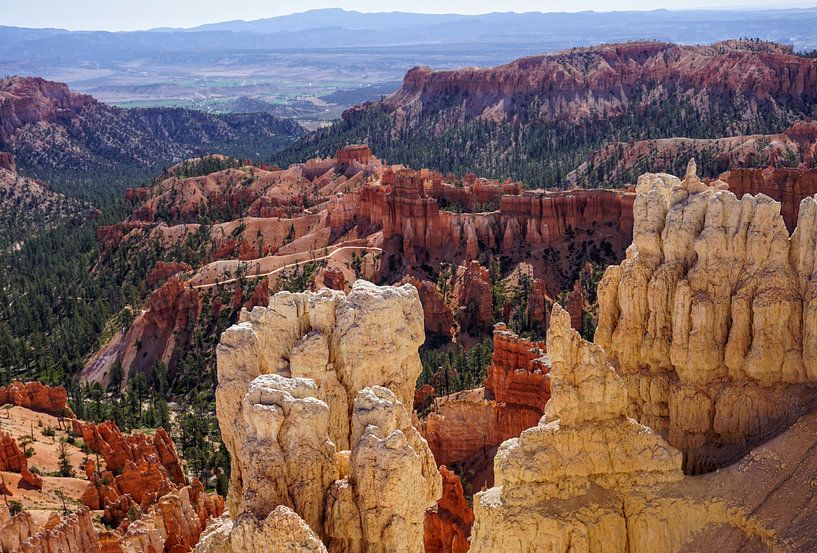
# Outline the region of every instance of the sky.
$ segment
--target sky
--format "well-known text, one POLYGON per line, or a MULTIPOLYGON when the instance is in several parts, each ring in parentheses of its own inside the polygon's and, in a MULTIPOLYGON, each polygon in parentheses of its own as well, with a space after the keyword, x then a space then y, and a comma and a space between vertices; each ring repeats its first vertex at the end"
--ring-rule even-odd
POLYGON ((410 3, 394 0, 294 0, 287 2, 280 0, 0 0, 0 25, 32 27, 55 27, 73 30, 105 30, 116 31, 146 29, 158 27, 190 27, 202 24, 237 19, 251 20, 322 8, 337 7, 365 12, 408 11, 419 13, 451 13, 476 14, 497 11, 540 11, 547 12, 592 10, 599 11, 627 10, 748 7, 817 7, 817 1, 781 0, 506 0, 414 0, 410 3))

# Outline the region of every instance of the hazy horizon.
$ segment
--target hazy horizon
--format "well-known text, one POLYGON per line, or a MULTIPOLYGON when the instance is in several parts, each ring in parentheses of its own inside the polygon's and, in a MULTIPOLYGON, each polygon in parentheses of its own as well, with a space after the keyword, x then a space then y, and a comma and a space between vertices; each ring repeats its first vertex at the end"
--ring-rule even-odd
POLYGON ((501 3, 483 0, 468 1, 458 0, 417 0, 410 9, 405 9, 405 3, 392 0, 353 0, 344 2, 317 0, 300 1, 296 9, 273 6, 263 0, 243 0, 227 4, 217 0, 177 0, 170 5, 166 0, 145 0, 138 2, 119 2, 113 9, 107 0, 79 0, 69 3, 59 0, 32 0, 4 7, 0 25, 7 26, 93 31, 131 31, 170 27, 187 28, 212 23, 236 20, 250 21, 320 9, 335 8, 366 13, 392 13, 478 15, 509 12, 572 13, 586 11, 604 12, 623 11, 650 11, 662 9, 671 11, 704 10, 800 9, 817 7, 817 2, 793 2, 781 3, 774 0, 718 0, 714 3, 703 0, 680 0, 656 2, 652 0, 554 0, 543 10, 540 2, 533 0, 508 0, 501 3))

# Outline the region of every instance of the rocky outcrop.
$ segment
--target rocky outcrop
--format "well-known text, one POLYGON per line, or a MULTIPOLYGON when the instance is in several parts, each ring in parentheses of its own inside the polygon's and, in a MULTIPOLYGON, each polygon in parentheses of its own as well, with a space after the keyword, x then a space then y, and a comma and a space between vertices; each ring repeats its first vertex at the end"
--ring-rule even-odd
POLYGON ((374 158, 370 147, 362 144, 357 144, 355 145, 349 145, 337 150, 335 157, 337 164, 350 166, 354 164, 366 165, 374 158))
POLYGON ((520 338, 501 323, 494 329, 494 350, 483 388, 461 392, 434 399, 429 413, 420 424, 420 430, 428 442, 438 464, 450 466, 466 464, 472 469, 472 475, 466 483, 472 489, 478 489, 484 484, 492 485, 493 481, 491 466, 496 447, 504 441, 537 424, 550 397, 549 363, 543 343, 520 338))
POLYGON ((324 285, 328 288, 336 290, 345 291, 347 287, 346 279, 342 271, 335 269, 331 269, 327 268, 322 271, 324 285))
POLYGON ((626 523, 615 497, 661 483, 682 480, 681 454, 648 428, 627 417, 627 387, 607 361, 603 349, 585 341, 571 328, 569 314, 556 304, 553 309, 547 344, 551 361, 552 395, 543 418, 538 425, 503 443, 495 459, 495 488, 477 495, 472 550, 476 552, 566 551, 570 542, 575 551, 628 551, 626 523), (604 548, 599 548, 595 532, 604 532, 604 548), (560 512, 556 506, 568 499, 572 499, 560 512), (513 516, 524 511, 530 514, 525 517, 513 516), (522 544, 536 544, 532 550, 522 544))
POLYGON ((599 347, 583 340, 570 326, 569 315, 558 306, 554 306, 547 348, 552 360, 552 396, 540 425, 503 444, 496 458, 496 487, 476 495, 472 552, 535 553, 555 552, 608 553, 627 551, 632 553, 714 551, 793 552, 804 553, 813 549, 814 512, 808 508, 814 496, 803 484, 817 475, 817 462, 811 454, 817 435, 817 416, 813 412, 797 421, 789 430, 743 457, 740 461, 720 471, 698 476, 682 476, 681 453, 650 429, 627 417, 629 390, 599 347))
POLYGON ((492 356, 492 363, 488 366, 486 379, 484 385, 490 396, 501 403, 534 408, 541 414, 550 396, 550 382, 546 376, 550 369, 544 342, 534 342, 521 338, 511 331, 501 322, 495 326, 493 336, 494 350, 492 356))
POLYGON ((167 262, 159 260, 153 267, 148 275, 147 280, 148 285, 154 287, 162 284, 168 280, 171 277, 181 272, 185 272, 191 270, 192 268, 189 264, 178 262, 167 262))
POLYGON ((108 547, 120 547, 110 550, 125 553, 171 553, 192 551, 210 521, 217 518, 222 514, 224 506, 223 498, 214 493, 208 494, 198 480, 194 480, 191 484, 162 497, 146 512, 127 526, 127 530, 123 535, 114 536, 116 544, 108 547))
POLYGON ((235 551, 250 553, 326 553, 327 549, 313 530, 291 509, 280 504, 265 519, 260 520, 248 513, 240 516, 234 521, 226 514, 212 523, 207 529, 196 549, 197 553, 228 553, 235 551))
POLYGON ((447 304, 434 283, 427 280, 420 280, 415 277, 408 276, 403 279, 402 283, 408 283, 414 286, 418 291, 423 310, 425 331, 430 334, 442 336, 451 336, 452 328, 454 321, 454 316, 451 309, 447 304))
POLYGON ((94 526, 91 511, 84 509, 70 515, 61 516, 54 513, 44 528, 38 528, 29 513, 25 512, 20 513, 0 526, 0 553, 62 553, 75 552, 102 553, 96 530, 94 526))
POLYGON ((469 538, 474 520, 473 512, 465 498, 462 484, 458 476, 449 470, 444 465, 439 468, 442 477, 443 489, 442 497, 438 501, 436 506, 426 511, 424 531, 424 553, 466 553, 470 546, 469 538))
POLYGON ((28 467, 28 460, 23 450, 21 450, 15 438, 8 431, 0 432, 0 470, 20 473, 21 477, 19 482, 18 487, 25 487, 33 489, 42 489, 43 482, 41 477, 31 472, 28 467))
MULTIPOLYGON (((702 158, 708 161, 701 169, 703 176, 715 178, 722 172, 737 170, 739 174, 746 170, 751 174, 761 172, 764 168, 783 169, 794 167, 813 168, 817 162, 817 123, 812 121, 798 121, 781 134, 744 134, 722 138, 689 138, 677 137, 609 143, 591 154, 586 162, 567 175, 565 179, 569 185, 583 187, 624 185, 635 181, 639 175, 647 171, 672 173, 683 171, 683 166, 679 164, 691 157, 702 158)), ((787 216, 785 198, 760 190, 752 191, 741 186, 735 192, 739 197, 746 193, 762 192, 784 203, 784 218, 792 230, 796 221, 797 207, 802 196, 796 199, 791 208, 792 217, 787 216)), ((739 181, 747 177, 740 175, 739 181)))
POLYGON ((241 322, 224 333, 218 352, 217 412, 224 441, 232 459, 228 505, 232 516, 202 542, 201 551, 238 551, 239 544, 260 543, 283 529, 308 527, 311 532, 296 532, 299 551, 321 551, 312 538, 316 535, 330 551, 372 553, 396 551, 422 552, 424 510, 440 497, 440 477, 426 442, 414 428, 406 405, 412 405, 414 384, 421 370, 417 349, 423 340, 423 317, 417 291, 412 286, 380 287, 358 280, 348 295, 327 289, 296 294, 284 292, 272 296, 269 306, 242 313, 241 322), (217 541, 223 549, 205 549, 217 541), (295 513, 278 510, 283 505, 295 513))
POLYGON ((3 79, 0 84, 0 144, 9 144, 17 129, 31 123, 56 121, 63 112, 76 112, 97 102, 90 96, 71 92, 67 85, 38 78, 25 78, 14 77, 3 79))
MULTIPOLYGON (((482 252, 507 256, 518 261, 557 247, 562 242, 582 239, 598 248, 610 249, 609 255, 619 259, 632 232, 632 203, 634 195, 625 191, 604 190, 524 191, 513 194, 502 193, 497 197, 498 205, 491 211, 475 213, 457 213, 440 209, 439 201, 426 192, 426 181, 421 172, 403 171, 396 173, 394 184, 389 193, 376 193, 369 187, 364 187, 358 195, 365 196, 376 206, 368 206, 369 216, 361 208, 361 219, 368 221, 382 221, 383 237, 387 250, 400 252, 412 267, 441 262, 470 263, 482 252)), ((550 264, 558 263, 564 273, 574 272, 568 255, 547 260, 550 264)), ((560 278, 550 286, 558 290, 563 284, 560 278)), ((555 280, 560 271, 555 271, 551 280, 555 280)))
POLYGON ((800 204, 803 199, 817 194, 817 169, 789 168, 777 168, 749 169, 732 169, 720 175, 719 179, 729 184, 729 190, 739 198, 746 194, 756 195, 763 194, 781 203, 781 214, 789 232, 793 232, 797 224, 800 204))
POLYGON ((455 277, 455 284, 453 292, 459 311, 457 316, 462 330, 477 335, 490 329, 493 323, 493 306, 492 285, 488 270, 480 265, 478 261, 471 261, 458 267, 455 277))
POLYGON ((150 108, 133 111, 106 105, 87 95, 71 91, 67 85, 34 77, 7 77, 0 80, 0 148, 15 152, 19 165, 44 171, 58 169, 98 169, 129 166, 144 167, 189 157, 203 151, 219 151, 239 146, 239 151, 250 152, 238 144, 249 134, 283 144, 307 132, 295 122, 279 119, 269 114, 253 114, 253 118, 238 114, 218 116, 192 110, 173 108, 150 108))
POLYGON ((169 435, 160 427, 152 439, 144 434, 124 436, 112 422, 102 424, 75 422, 73 432, 81 437, 90 450, 102 455, 106 463, 106 470, 100 470, 94 461, 89 459, 84 468, 89 482, 82 496, 82 504, 93 510, 103 510, 103 522, 124 532, 128 528, 133 508, 139 513, 147 513, 150 507, 169 494, 177 492, 186 482, 176 447, 169 435))
POLYGON ((90 450, 103 456, 107 470, 121 475, 129 463, 139 466, 150 457, 154 458, 149 463, 159 463, 172 482, 183 485, 187 482, 176 447, 172 439, 163 428, 157 428, 152 439, 148 434, 137 433, 125 436, 113 422, 98 423, 86 422, 76 419, 72 421, 72 431, 75 436, 82 437, 84 443, 90 450))
POLYGON ((13 381, 8 386, 0 387, 0 404, 12 404, 34 411, 46 413, 54 416, 74 418, 67 401, 67 392, 63 386, 48 386, 36 381, 27 382, 13 381))
POLYGON ((13 154, 6 152, 0 152, 0 170, 5 170, 11 173, 16 173, 16 165, 13 154))
POLYGON ((574 285, 568 296, 566 308, 570 315, 571 319, 571 324, 574 329, 581 332, 583 325, 584 312, 586 305, 586 300, 581 281, 577 280, 574 285))
POLYGON ((655 429, 685 453, 685 471, 692 473, 711 470, 728 464, 756 444, 783 430, 815 401, 809 384, 817 378, 817 348, 813 347, 814 245, 817 240, 817 199, 808 197, 801 202, 797 228, 789 237, 779 203, 764 195, 737 197, 719 182, 710 187, 699 181, 692 161, 684 181, 668 175, 644 175, 638 182, 633 243, 622 265, 609 267, 598 287, 599 322, 594 341, 606 350, 629 388, 628 414, 655 429))

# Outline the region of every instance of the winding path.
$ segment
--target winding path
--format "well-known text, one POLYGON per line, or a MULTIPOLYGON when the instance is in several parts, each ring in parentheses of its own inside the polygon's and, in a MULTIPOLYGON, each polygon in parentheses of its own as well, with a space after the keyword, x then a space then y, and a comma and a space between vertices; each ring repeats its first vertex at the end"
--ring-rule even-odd
POLYGON ((320 257, 301 260, 284 265, 266 273, 256 274, 247 274, 242 277, 238 277, 212 283, 193 285, 192 288, 197 289, 209 288, 225 284, 229 284, 237 281, 241 278, 259 278, 269 276, 275 274, 288 268, 294 267, 304 263, 319 261, 331 258, 340 251, 352 249, 353 250, 360 250, 382 252, 382 248, 371 246, 343 246, 334 250, 330 253, 320 257))

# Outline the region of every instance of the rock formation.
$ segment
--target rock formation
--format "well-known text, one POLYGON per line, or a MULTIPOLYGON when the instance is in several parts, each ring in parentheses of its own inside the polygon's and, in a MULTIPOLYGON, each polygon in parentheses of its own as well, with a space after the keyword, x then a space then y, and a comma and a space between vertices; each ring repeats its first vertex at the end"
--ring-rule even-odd
POLYGON ((75 436, 81 437, 90 450, 103 456, 107 470, 121 475, 129 463, 139 466, 150 457, 154 459, 152 463, 159 462, 172 482, 183 486, 187 481, 174 442, 163 428, 157 428, 152 439, 148 434, 137 433, 125 436, 113 422, 98 423, 84 422, 74 418, 72 422, 72 431, 75 436))
MULTIPOLYGON (((638 175, 647 171, 672 173, 681 168, 677 165, 690 157, 703 157, 710 160, 702 169, 705 176, 714 178, 724 171, 737 171, 739 175, 736 180, 740 182, 748 176, 763 172, 763 168, 768 165, 772 171, 779 168, 785 174, 789 172, 786 168, 799 165, 804 168, 814 168, 817 163, 817 121, 798 121, 783 133, 764 135, 760 134, 740 135, 714 139, 677 137, 609 143, 591 154, 587 160, 565 177, 568 185, 584 187, 624 185, 635 181, 638 175)), ((783 203, 784 218, 791 231, 795 223, 799 202, 806 194, 796 197, 790 208, 791 218, 787 213, 787 202, 785 198, 761 189, 765 184, 761 182, 751 189, 740 183, 737 189, 731 189, 738 195, 762 192, 783 203)), ((757 182, 760 177, 749 176, 750 181, 757 182)))
POLYGON ((376 286, 358 279, 349 294, 324 289, 316 293, 277 293, 267 306, 243 312, 240 323, 225 331, 218 349, 217 411, 223 438, 232 459, 228 505, 232 519, 226 519, 203 540, 198 551, 239 551, 270 539, 293 540, 291 547, 298 551, 321 551, 315 536, 332 552, 384 553, 390 551, 422 552, 424 511, 440 496, 440 477, 428 446, 413 426, 406 405, 412 405, 415 381, 421 370, 417 349, 424 339, 422 310, 416 289, 408 284, 398 288, 376 286))
POLYGON ((27 458, 23 450, 21 450, 14 437, 8 431, 2 431, 0 434, 0 470, 21 473, 20 486, 36 489, 41 489, 43 485, 42 478, 29 470, 27 458))
POLYGON ((411 276, 403 278, 403 283, 411 283, 418 291, 423 310, 425 331, 430 334, 434 334, 442 336, 450 336, 452 331, 452 326, 454 322, 454 315, 451 309, 447 304, 434 283, 427 280, 420 280, 411 276))
POLYGON ((33 77, 13 77, 0 78, 0 148, 11 151, 17 156, 18 166, 40 170, 95 168, 154 166, 160 160, 167 162, 188 157, 203 150, 217 151, 234 146, 245 152, 256 151, 239 147, 242 139, 250 133, 270 143, 284 144, 307 132, 294 121, 279 119, 269 114, 256 114, 251 118, 237 114, 222 116, 178 108, 149 108, 137 111, 131 111, 104 104, 87 95, 71 91, 66 84, 33 77))
POLYGON ((793 232, 797 224, 800 205, 802 200, 817 193, 817 169, 785 168, 776 168, 754 169, 732 169, 720 175, 719 179, 728 183, 730 191, 741 198, 745 194, 763 194, 781 203, 781 214, 789 232, 793 232))
POLYGON ((503 443, 495 459, 495 488, 478 495, 475 504, 476 523, 472 542, 473 552, 567 551, 569 543, 577 551, 627 551, 627 533, 620 502, 613 498, 630 490, 681 479, 681 454, 651 430, 626 417, 628 388, 607 361, 604 352, 594 344, 583 341, 571 327, 569 314, 556 304, 553 309, 548 337, 548 350, 551 361, 552 394, 542 421, 538 425, 503 443), (577 504, 560 510, 555 505, 571 497, 577 504), (602 549, 597 544, 599 539, 606 544, 602 549), (534 549, 527 548, 524 544, 536 544, 534 549), (513 513, 532 513, 521 517, 513 513))
POLYGON ((338 150, 335 157, 338 164, 345 165, 351 165, 356 164, 365 165, 372 161, 373 157, 372 152, 369 146, 359 144, 346 146, 338 150))
POLYGON ((718 183, 708 187, 697 178, 693 161, 683 182, 669 175, 646 174, 638 181, 633 242, 622 265, 609 267, 598 287, 599 322, 594 341, 605 349, 629 387, 628 414, 665 435, 671 444, 685 452, 685 471, 692 473, 711 470, 729 463, 756 444, 781 431, 813 403, 815 395, 807 385, 817 379, 817 358, 813 328, 814 246, 816 240, 817 199, 808 197, 801 202, 797 228, 790 238, 781 215, 781 205, 765 195, 737 197, 718 183))
POLYGON ((191 484, 164 496, 137 520, 130 523, 123 535, 109 536, 110 544, 106 546, 105 553, 171 553, 192 551, 210 521, 217 518, 222 514, 224 507, 223 498, 215 494, 207 494, 198 480, 194 480, 191 484))
POLYGON ((44 528, 39 528, 34 522, 30 513, 26 512, 21 512, 5 522, 0 522, 0 553, 66 553, 73 552, 102 553, 97 532, 94 526, 91 512, 86 508, 70 515, 62 516, 54 514, 44 528))
POLYGON ((191 270, 192 268, 189 264, 180 262, 167 262, 159 260, 148 273, 147 282, 149 286, 158 286, 165 283, 169 278, 181 272, 185 272, 191 270))
POLYGON ((24 407, 33 411, 43 412, 55 416, 73 418, 73 414, 67 402, 67 391, 61 386, 47 386, 37 381, 23 383, 19 381, 13 381, 8 386, 0 387, 0 404, 10 404, 24 407))
POLYGON ((425 516, 424 553, 466 553, 470 546, 469 538, 474 520, 473 512, 465 498, 462 484, 456 474, 448 470, 444 465, 439 468, 442 479, 443 492, 435 507, 427 510, 425 516))
POLYGON ((457 317, 462 330, 476 335, 491 328, 493 321, 493 306, 492 287, 488 270, 480 265, 478 261, 473 260, 458 267, 455 277, 455 284, 453 292, 460 310, 457 317))
POLYGON ((552 361, 552 396, 540 425, 503 444, 495 460, 496 487, 476 495, 471 551, 478 553, 552 553, 651 553, 657 551, 672 553, 700 551, 805 552, 813 550, 814 511, 809 508, 814 495, 802 485, 817 476, 817 462, 810 453, 816 442, 817 414, 807 414, 781 435, 753 451, 728 468, 701 476, 682 476, 682 454, 652 430, 627 417, 629 390, 599 347, 582 339, 570 326, 569 315, 556 304, 552 316, 547 348, 552 361))
POLYGON ((477 119, 512 122, 523 125, 541 121, 580 121, 599 116, 612 117, 622 114, 629 108, 646 105, 653 97, 642 90, 646 87, 672 99, 691 96, 694 103, 704 107, 717 106, 724 96, 748 94, 757 102, 772 109, 789 101, 800 102, 814 101, 817 87, 817 74, 814 60, 806 60, 794 54, 789 46, 736 40, 701 46, 683 46, 658 42, 634 42, 604 45, 526 57, 495 67, 433 71, 427 67, 416 67, 407 72, 400 89, 380 103, 380 107, 393 117, 396 132, 420 124, 435 115, 441 116, 434 132, 441 134, 453 126, 477 119), (529 98, 537 96, 536 109, 531 111, 529 98))
POLYGON ((0 152, 0 170, 4 170, 12 173, 16 173, 16 165, 14 157, 11 153, 7 152, 0 152))
POLYGON ((550 397, 549 364, 543 343, 520 338, 500 323, 494 329, 494 350, 483 388, 465 391, 434 399, 430 412, 421 423, 420 428, 432 451, 438 464, 450 466, 466 463, 473 469, 474 475, 467 485, 477 489, 486 483, 490 485, 494 481, 490 468, 495 450, 502 442, 537 424, 550 397))

